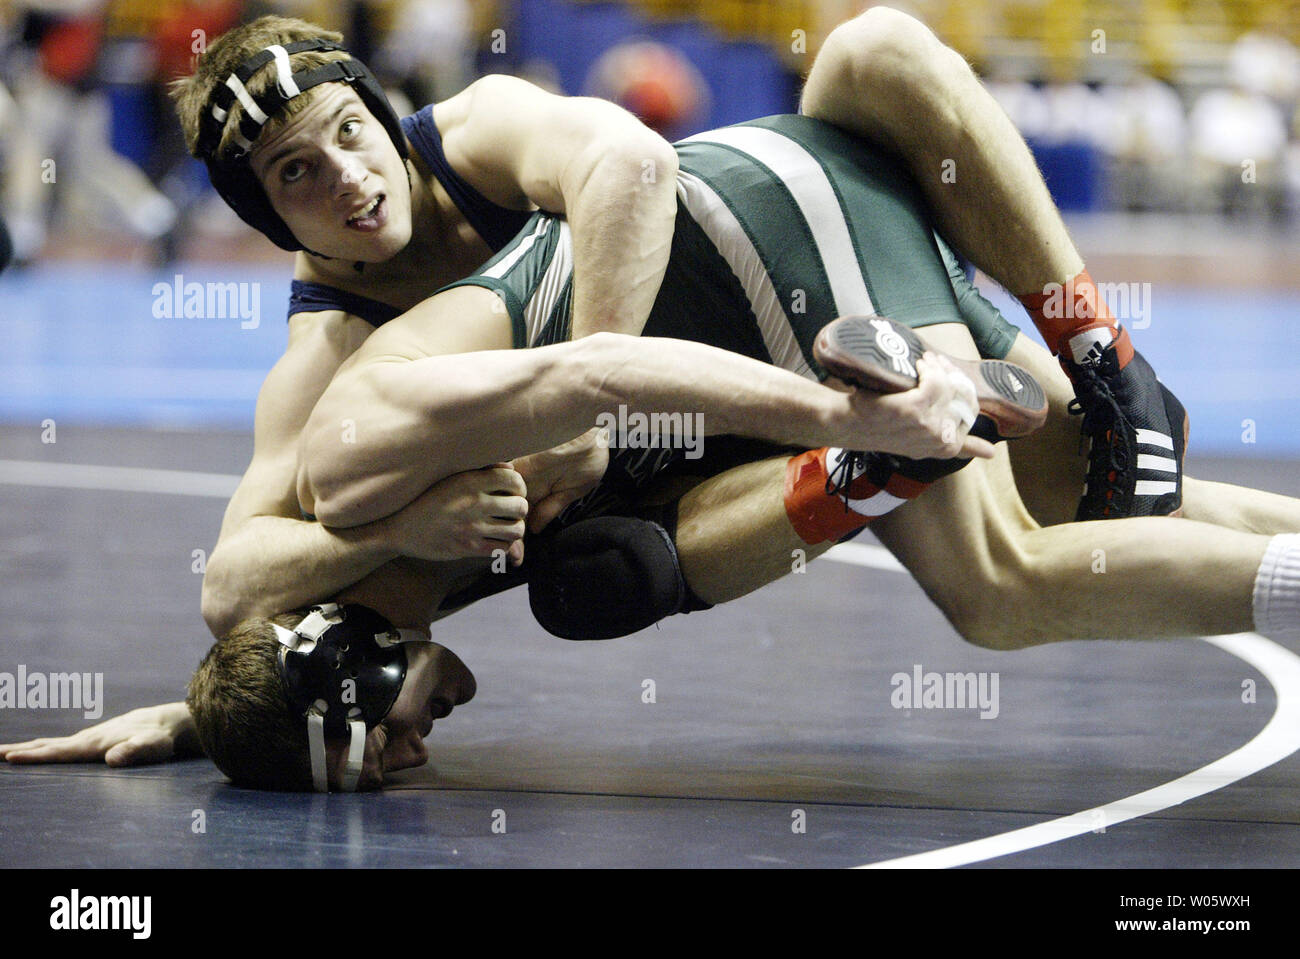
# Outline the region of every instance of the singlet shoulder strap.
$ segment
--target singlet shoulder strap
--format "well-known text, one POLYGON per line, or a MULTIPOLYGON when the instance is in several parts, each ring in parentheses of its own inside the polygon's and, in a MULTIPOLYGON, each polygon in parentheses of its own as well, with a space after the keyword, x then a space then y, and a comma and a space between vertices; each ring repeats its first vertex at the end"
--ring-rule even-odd
POLYGON ((434 176, 440 181, 450 197, 469 223, 494 252, 498 251, 515 236, 532 215, 530 211, 511 210, 494 203, 463 179, 449 164, 444 152, 441 134, 433 120, 433 108, 430 104, 416 113, 401 119, 402 128, 408 139, 434 176))

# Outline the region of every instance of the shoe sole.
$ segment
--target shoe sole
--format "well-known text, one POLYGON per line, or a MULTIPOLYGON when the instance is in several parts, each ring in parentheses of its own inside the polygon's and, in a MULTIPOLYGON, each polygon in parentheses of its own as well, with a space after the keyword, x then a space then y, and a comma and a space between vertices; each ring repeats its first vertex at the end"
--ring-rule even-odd
POLYGON ((850 316, 837 319, 822 329, 814 343, 814 358, 831 374, 853 385, 879 393, 898 393, 914 388, 919 381, 914 362, 929 351, 945 356, 972 381, 975 387, 981 413, 993 421, 1001 438, 1012 439, 1032 433, 1045 423, 1048 408, 1045 393, 1034 377, 1021 367, 1002 360, 969 361, 928 349, 911 329, 885 317, 850 316))

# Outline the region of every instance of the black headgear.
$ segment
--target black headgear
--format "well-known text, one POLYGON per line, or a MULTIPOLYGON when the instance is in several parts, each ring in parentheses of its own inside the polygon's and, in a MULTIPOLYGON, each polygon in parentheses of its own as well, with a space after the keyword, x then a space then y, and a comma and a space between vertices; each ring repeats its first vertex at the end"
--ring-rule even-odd
POLYGON ((292 251, 305 249, 274 209, 249 164, 249 153, 264 124, 281 110, 290 99, 321 83, 340 81, 349 83, 388 133, 403 161, 409 156, 399 120, 380 85, 363 63, 356 59, 338 60, 294 74, 289 55, 306 51, 347 51, 340 45, 321 38, 268 47, 249 58, 214 89, 202 113, 195 156, 205 161, 213 186, 240 218, 267 236, 280 248, 292 251), (259 69, 274 59, 278 83, 255 99, 244 86, 259 69), (236 99, 244 109, 234 147, 221 157, 218 153, 226 120, 236 99))
POLYGON ((406 675, 407 661, 404 643, 431 641, 420 631, 394 628, 391 622, 373 610, 358 604, 327 604, 313 608, 294 631, 274 626, 279 644, 277 663, 291 706, 302 712, 307 720, 314 789, 328 792, 324 735, 340 736, 351 733, 347 772, 343 785, 344 792, 354 789, 362 768, 365 734, 384 719, 400 694, 406 675))

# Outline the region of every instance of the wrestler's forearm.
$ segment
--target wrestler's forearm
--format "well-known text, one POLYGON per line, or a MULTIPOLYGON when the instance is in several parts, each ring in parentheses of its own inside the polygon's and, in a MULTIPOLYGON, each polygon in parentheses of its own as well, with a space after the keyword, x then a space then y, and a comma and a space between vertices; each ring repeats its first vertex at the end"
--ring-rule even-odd
POLYGON ((555 446, 592 426, 600 413, 676 413, 700 416, 705 434, 734 433, 774 442, 871 447, 875 438, 885 442, 907 399, 839 393, 807 379, 733 353, 686 341, 599 334, 579 341, 533 350, 487 352, 396 361, 377 359, 338 376, 317 405, 305 432, 300 461, 299 494, 305 506, 328 524, 347 525, 372 521, 445 475, 555 446))
POLYGON ((251 617, 268 617, 323 601, 360 580, 399 555, 381 523, 347 529, 331 530, 318 523, 277 516, 254 516, 223 536, 206 564, 202 593, 202 614, 214 637, 221 638, 240 622, 251 617))
POLYGON ((579 338, 601 330, 638 335, 643 329, 658 292, 670 257, 677 205, 675 186, 677 156, 664 140, 644 131, 650 139, 624 144, 590 162, 578 162, 566 173, 575 198, 567 204, 567 216, 572 234, 574 270, 573 338, 579 338))

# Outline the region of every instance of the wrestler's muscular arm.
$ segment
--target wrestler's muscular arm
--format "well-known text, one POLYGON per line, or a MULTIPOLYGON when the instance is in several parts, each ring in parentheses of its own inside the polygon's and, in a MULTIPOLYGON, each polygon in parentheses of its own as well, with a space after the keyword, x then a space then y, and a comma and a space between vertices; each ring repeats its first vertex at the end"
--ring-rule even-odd
POLYGON ((216 547, 208 563, 203 586, 202 604, 205 621, 218 638, 248 616, 267 616, 317 602, 354 583, 398 556, 437 561, 489 554, 493 548, 509 547, 522 536, 526 508, 523 483, 511 469, 489 469, 447 479, 420 491, 403 510, 378 522, 335 531, 302 517, 295 490, 298 439, 310 411, 341 364, 370 335, 370 325, 335 310, 293 317, 288 349, 268 375, 260 393, 256 413, 253 457, 228 507, 216 547))
POLYGON ((434 108, 449 163, 472 185, 500 205, 522 209, 530 203, 567 218, 573 235, 574 277, 573 338, 601 330, 639 335, 649 314, 668 263, 676 213, 677 155, 668 143, 621 108, 601 99, 557 97, 521 80, 506 76, 488 76, 471 85, 466 91, 434 108))
POLYGON ((499 324, 503 315, 493 292, 477 287, 459 287, 437 295, 374 334, 322 395, 303 433, 298 490, 300 501, 327 525, 352 526, 380 519, 441 477, 482 464, 555 446, 591 427, 601 412, 675 410, 701 413, 706 434, 734 433, 785 444, 831 445, 888 451, 915 457, 991 456, 989 444, 944 427, 943 407, 952 397, 924 368, 918 388, 892 397, 833 390, 784 370, 699 343, 601 333, 574 342, 528 350, 500 350, 454 355, 430 348, 439 331, 454 325, 499 324), (355 429, 341 437, 339 424, 348 420, 355 429))

